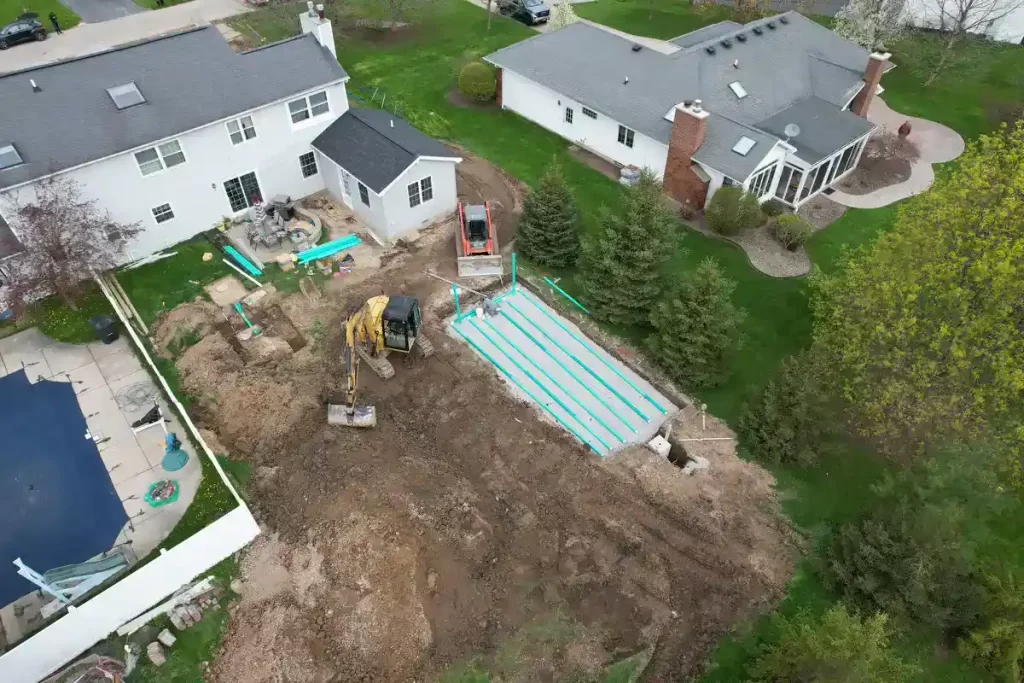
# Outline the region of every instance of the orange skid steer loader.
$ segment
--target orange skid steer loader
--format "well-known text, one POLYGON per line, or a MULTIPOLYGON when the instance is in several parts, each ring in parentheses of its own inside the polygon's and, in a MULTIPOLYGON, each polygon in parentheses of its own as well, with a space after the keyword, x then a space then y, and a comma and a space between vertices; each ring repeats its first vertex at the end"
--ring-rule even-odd
POLYGON ((460 201, 458 205, 459 231, 456 240, 458 271, 459 277, 501 276, 502 272, 502 261, 499 251, 496 231, 491 220, 489 201, 479 205, 467 205, 460 201))

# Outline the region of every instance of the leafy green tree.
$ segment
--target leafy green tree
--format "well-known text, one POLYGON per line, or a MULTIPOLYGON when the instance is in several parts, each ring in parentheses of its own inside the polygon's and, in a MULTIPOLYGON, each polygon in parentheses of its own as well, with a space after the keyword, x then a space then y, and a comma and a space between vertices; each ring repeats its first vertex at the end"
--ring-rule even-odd
POLYGON ((525 200, 517 234, 517 249, 526 257, 540 265, 552 268, 563 268, 575 265, 578 256, 580 239, 579 232, 579 214, 571 191, 558 164, 553 160, 546 170, 538 186, 530 190, 525 200))
POLYGON ((667 298, 656 306, 650 319, 656 332, 648 338, 648 345, 657 360, 675 380, 687 387, 697 389, 715 386, 727 379, 732 361, 741 341, 740 326, 745 314, 733 304, 731 297, 736 284, 724 276, 714 259, 704 259, 696 269, 684 274, 677 287, 667 298))
POLYGON ((816 460, 818 449, 826 438, 836 431, 837 409, 826 391, 823 380, 824 372, 819 361, 807 351, 785 359, 776 375, 747 407, 740 419, 738 430, 744 447, 761 462, 773 463, 808 464, 816 460))
POLYGON ((626 188, 621 210, 615 213, 605 207, 601 212, 599 232, 583 242, 579 279, 594 316, 605 322, 627 325, 649 325, 653 308, 663 292, 662 266, 677 246, 676 217, 665 199, 661 183, 650 169, 643 169, 636 185, 626 188))
MULTIPOLYGON (((871 248, 858 251, 834 277, 816 276, 814 302, 815 340, 838 370, 838 385, 859 430, 890 453, 920 452, 927 443, 978 438, 998 428, 998 435, 1022 435, 1020 407, 1024 398, 1024 171, 1024 123, 980 137, 948 172, 941 174, 934 187, 902 204, 893 229, 880 237, 871 248)), ((1020 451, 1011 454, 1019 473, 1020 451)))
POLYGON ((881 613, 862 619, 841 604, 832 607, 818 619, 804 611, 791 618, 776 613, 771 619, 775 638, 765 645, 750 670, 751 683, 905 683, 920 672, 916 666, 901 659, 890 649, 886 615, 881 613))
POLYGON ((1024 679, 1024 584, 1013 571, 1004 571, 999 573, 986 575, 984 582, 986 593, 983 609, 983 622, 966 637, 959 642, 958 648, 961 654, 968 659, 982 663, 1005 683, 1018 683, 1024 679))
POLYGON ((825 583, 842 595, 845 600, 868 610, 885 609, 891 616, 956 632, 974 625, 981 607, 982 589, 974 559, 983 541, 989 543, 994 537, 995 522, 1009 510, 1016 509, 1016 497, 1000 491, 995 471, 998 461, 994 453, 984 446, 947 448, 887 478, 874 489, 878 496, 862 519, 843 525, 825 550, 823 572, 825 583))

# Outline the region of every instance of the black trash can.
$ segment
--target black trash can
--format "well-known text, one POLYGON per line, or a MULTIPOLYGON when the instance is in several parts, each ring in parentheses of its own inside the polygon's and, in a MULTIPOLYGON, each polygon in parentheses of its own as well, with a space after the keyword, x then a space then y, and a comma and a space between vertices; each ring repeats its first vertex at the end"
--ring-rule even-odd
POLYGON ((102 314, 91 317, 89 321, 98 339, 106 344, 112 343, 120 337, 116 325, 116 318, 110 315, 102 314))

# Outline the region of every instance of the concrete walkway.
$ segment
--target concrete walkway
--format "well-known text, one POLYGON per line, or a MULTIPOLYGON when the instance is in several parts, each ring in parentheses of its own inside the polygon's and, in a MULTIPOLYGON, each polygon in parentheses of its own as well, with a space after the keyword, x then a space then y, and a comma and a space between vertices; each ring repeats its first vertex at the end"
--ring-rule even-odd
POLYGON ((194 0, 182 4, 154 11, 148 11, 105 22, 92 24, 82 24, 59 35, 50 35, 46 41, 26 43, 0 53, 0 74, 16 71, 63 59, 77 57, 103 51, 122 44, 138 41, 196 26, 207 24, 249 11, 249 7, 238 0, 194 0))
POLYGON ((959 134, 944 125, 928 120, 904 115, 892 109, 880 98, 876 97, 869 108, 868 119, 895 134, 905 121, 910 121, 912 131, 908 139, 916 144, 920 152, 920 158, 912 164, 910 177, 904 182, 882 188, 864 195, 847 194, 837 189, 828 198, 847 207, 869 209, 883 207, 927 190, 934 182, 933 164, 948 162, 960 156, 965 148, 965 143, 959 134))

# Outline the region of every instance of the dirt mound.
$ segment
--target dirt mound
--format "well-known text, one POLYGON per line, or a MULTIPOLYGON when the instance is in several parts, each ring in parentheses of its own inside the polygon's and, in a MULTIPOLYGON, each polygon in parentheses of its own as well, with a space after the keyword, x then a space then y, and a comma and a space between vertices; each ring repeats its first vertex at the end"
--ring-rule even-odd
POLYGON ((221 310, 214 304, 198 296, 194 301, 180 305, 163 315, 153 327, 151 336, 155 347, 160 354, 170 357, 166 350, 182 344, 188 337, 200 338, 205 337, 223 317, 221 310))
MULTIPOLYGON (((736 458, 731 441, 687 446, 710 461, 709 469, 691 478, 672 465, 640 450, 598 459, 572 437, 511 396, 492 367, 442 330, 432 307, 424 310, 425 333, 436 349, 432 359, 394 354, 395 377, 384 382, 364 370, 359 401, 377 405, 378 428, 362 430, 326 426, 321 400, 337 401, 344 381, 339 342, 341 313, 383 290, 429 302, 451 290, 448 284, 423 275, 427 268, 446 274, 455 268, 450 239, 412 249, 362 284, 329 288, 315 315, 326 335, 284 360, 242 367, 218 341, 195 346, 179 364, 186 386, 199 398, 194 409, 234 455, 253 461, 252 501, 276 536, 257 545, 244 562, 243 573, 250 585, 234 612, 215 671, 215 683, 298 681, 430 681, 449 666, 484 654, 498 679, 509 681, 565 680, 570 669, 594 672, 615 659, 656 645, 648 680, 690 680, 702 665, 712 644, 739 621, 781 597, 794 551, 776 514, 770 475, 736 458), (204 370, 204 352, 218 372, 204 370)), ((468 157, 459 170, 460 194, 478 187, 476 197, 516 208, 519 190, 484 161, 468 157)), ((704 430, 690 408, 673 436, 730 435, 712 419, 704 430)))

